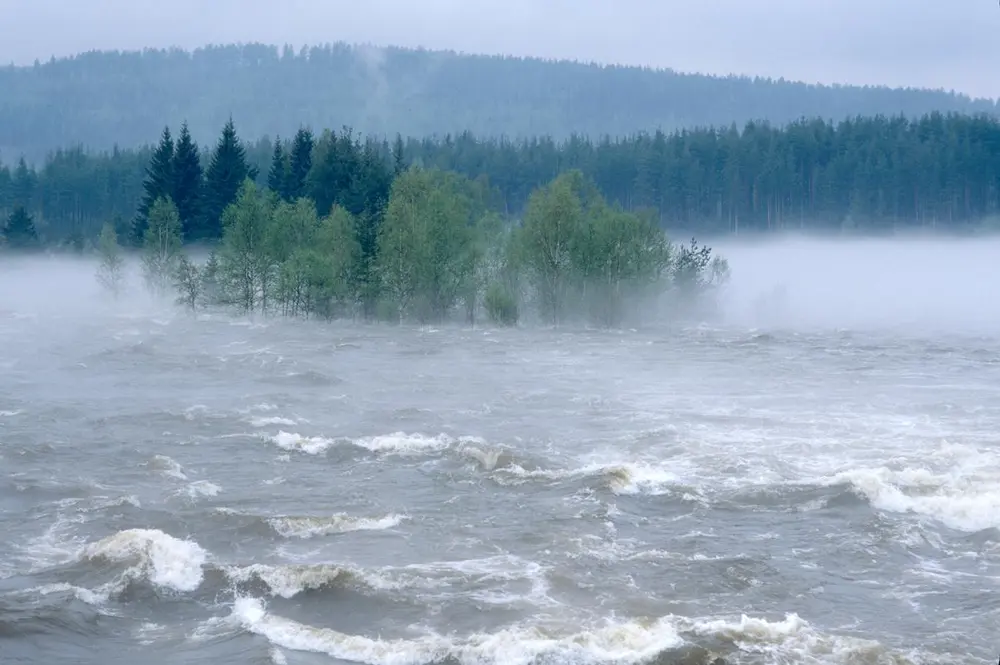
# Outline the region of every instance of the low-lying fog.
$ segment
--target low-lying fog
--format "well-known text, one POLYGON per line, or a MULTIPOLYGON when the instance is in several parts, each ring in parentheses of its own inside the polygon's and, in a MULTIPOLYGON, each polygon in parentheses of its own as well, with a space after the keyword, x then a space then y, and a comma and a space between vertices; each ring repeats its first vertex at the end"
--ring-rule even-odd
MULTIPOLYGON (((721 325, 792 330, 827 329, 873 329, 915 333, 962 333, 988 336, 1000 330, 1000 310, 994 293, 1000 282, 1000 238, 880 240, 823 240, 787 238, 778 240, 750 241, 724 239, 709 243, 730 262, 733 277, 721 297, 721 325)), ((100 292, 94 276, 95 260, 50 256, 29 258, 4 256, 0 260, 0 310, 81 314, 110 307, 100 292)), ((163 307, 144 296, 135 264, 128 279, 132 292, 115 307, 142 311, 163 307)))

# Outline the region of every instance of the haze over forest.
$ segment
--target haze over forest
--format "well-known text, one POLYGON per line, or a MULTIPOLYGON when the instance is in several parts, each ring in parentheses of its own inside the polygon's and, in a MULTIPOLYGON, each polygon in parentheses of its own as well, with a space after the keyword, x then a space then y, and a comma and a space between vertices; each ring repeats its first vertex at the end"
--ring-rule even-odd
POLYGON ((996 101, 940 91, 878 87, 812 85, 782 80, 733 76, 714 77, 663 70, 496 56, 462 55, 450 52, 337 44, 296 48, 258 44, 203 47, 194 51, 92 52, 30 66, 0 68, 0 153, 9 161, 23 155, 36 162, 54 149, 79 145, 92 149, 129 148, 150 142, 164 126, 186 120, 196 142, 211 142, 230 115, 248 139, 290 134, 303 125, 318 129, 348 126, 365 135, 417 137, 471 132, 479 136, 548 137, 561 141, 574 134, 617 138, 640 132, 714 126, 722 128, 758 120, 780 125, 805 117, 839 121, 852 116, 897 115, 916 117, 935 111, 997 114, 996 101))

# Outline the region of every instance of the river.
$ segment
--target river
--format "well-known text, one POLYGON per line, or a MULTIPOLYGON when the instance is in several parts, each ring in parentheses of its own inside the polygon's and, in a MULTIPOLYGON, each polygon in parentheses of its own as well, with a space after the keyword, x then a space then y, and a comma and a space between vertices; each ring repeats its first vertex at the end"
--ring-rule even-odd
MULTIPOLYGON (((873 325, 755 325, 747 321, 620 331, 397 326, 242 319, 148 307, 97 307, 84 269, 35 267, 0 274, 0 661, 6 663, 431 664, 776 663, 993 663, 1000 648, 1000 336, 962 330, 890 329, 873 325)), ((735 269, 764 256, 747 249, 735 269)))

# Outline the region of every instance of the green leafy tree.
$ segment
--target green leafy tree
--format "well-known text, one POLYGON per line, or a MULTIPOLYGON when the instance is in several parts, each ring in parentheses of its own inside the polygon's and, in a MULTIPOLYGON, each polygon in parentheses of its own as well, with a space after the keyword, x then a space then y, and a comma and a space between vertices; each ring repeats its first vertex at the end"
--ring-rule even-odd
POLYGON ((181 254, 178 259, 174 274, 174 286, 177 293, 176 303, 194 312, 201 299, 201 293, 203 282, 201 272, 198 267, 185 255, 181 254))
POLYGON ((200 270, 199 303, 205 307, 209 307, 226 304, 228 302, 222 281, 220 265, 217 252, 212 251, 206 263, 200 270))
POLYGON ((548 185, 534 192, 529 199, 523 225, 520 231, 520 257, 538 301, 543 319, 554 324, 562 322, 566 316, 576 277, 574 257, 586 223, 586 212, 583 197, 585 182, 580 171, 572 171, 558 177, 548 185))
POLYGON ((411 168, 396 179, 393 184, 380 239, 379 256, 384 282, 400 317, 410 314, 422 321, 439 320, 445 317, 459 299, 472 275, 473 237, 470 221, 471 204, 463 189, 463 179, 441 172, 411 168))
POLYGON ((268 291, 273 267, 268 239, 272 212, 270 200, 259 192, 258 188, 250 179, 246 179, 240 189, 235 201, 226 208, 222 218, 225 231, 219 257, 219 274, 226 301, 232 303, 245 313, 266 312, 268 304, 268 291))
POLYGON ((299 199, 294 204, 284 201, 279 202, 274 209, 267 230, 266 245, 267 261, 276 277, 276 288, 275 299, 286 315, 296 315, 307 312, 309 307, 309 267, 303 260, 304 252, 312 249, 319 226, 319 220, 313 203, 306 199, 299 199))
POLYGON ((124 291, 125 280, 124 269, 124 261, 121 248, 118 242, 118 235, 112 223, 105 223, 102 228, 98 244, 99 265, 97 271, 97 279, 102 288, 111 295, 114 299, 118 299, 124 291))
POLYGON ((181 223, 177 209, 172 200, 166 197, 161 197, 154 202, 149 214, 147 228, 145 232, 142 257, 142 269, 144 280, 149 291, 155 296, 162 297, 167 293, 174 277, 181 255, 181 223))

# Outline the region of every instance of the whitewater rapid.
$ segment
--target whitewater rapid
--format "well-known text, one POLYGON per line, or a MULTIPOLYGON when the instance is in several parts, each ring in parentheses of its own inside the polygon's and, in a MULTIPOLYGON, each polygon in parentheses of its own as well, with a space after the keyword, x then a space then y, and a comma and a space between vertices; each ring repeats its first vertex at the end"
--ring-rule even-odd
POLYGON ((9 370, 0 388, 0 527, 0 652, 19 662, 159 662, 366 663, 370 665, 490 664, 935 663, 993 662, 1000 600, 1000 341, 981 338, 929 338, 837 332, 801 334, 707 327, 637 332, 416 328, 228 319, 159 313, 152 315, 27 316, 0 321, 0 360, 9 370))

